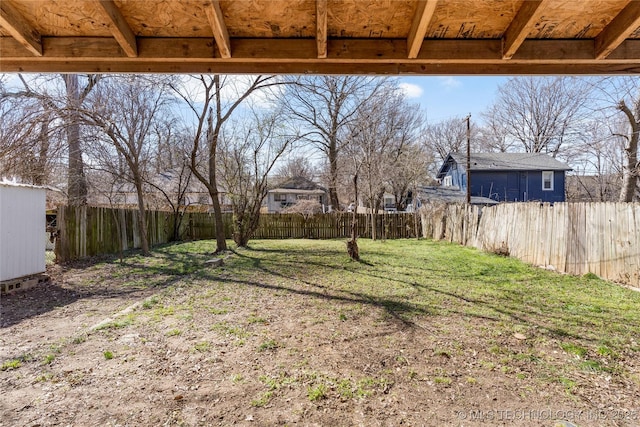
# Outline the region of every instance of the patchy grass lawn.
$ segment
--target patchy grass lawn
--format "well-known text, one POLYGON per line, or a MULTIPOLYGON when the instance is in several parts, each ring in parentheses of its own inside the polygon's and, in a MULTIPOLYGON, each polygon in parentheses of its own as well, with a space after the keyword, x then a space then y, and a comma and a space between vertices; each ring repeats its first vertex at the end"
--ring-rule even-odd
POLYGON ((76 296, 35 314, 20 315, 21 305, 28 302, 27 294, 3 298, 12 316, 3 325, 0 383, 7 398, 0 408, 0 424, 151 425, 483 425, 493 424, 548 425, 564 420, 580 425, 638 425, 640 393, 640 294, 595 278, 566 276, 530 267, 520 262, 458 246, 421 240, 359 241, 363 263, 349 261, 343 241, 284 240, 252 242, 252 249, 238 249, 218 269, 203 266, 216 243, 207 241, 171 245, 156 249, 152 257, 128 256, 122 264, 115 260, 66 270, 60 275, 61 287, 76 296), (82 325, 56 329, 55 324, 66 319, 82 325), (120 316, 113 315, 134 301, 143 301, 120 316), (100 314, 87 317, 87 306, 100 314))

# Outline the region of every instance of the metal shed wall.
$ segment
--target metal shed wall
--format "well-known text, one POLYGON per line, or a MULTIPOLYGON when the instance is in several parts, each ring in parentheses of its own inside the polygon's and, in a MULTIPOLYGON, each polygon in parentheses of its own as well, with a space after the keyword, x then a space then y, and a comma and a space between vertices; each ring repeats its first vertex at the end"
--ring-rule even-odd
POLYGON ((44 188, 4 183, 0 183, 0 281, 10 280, 26 276, 45 272, 45 241, 44 237, 46 228, 46 192, 44 188))

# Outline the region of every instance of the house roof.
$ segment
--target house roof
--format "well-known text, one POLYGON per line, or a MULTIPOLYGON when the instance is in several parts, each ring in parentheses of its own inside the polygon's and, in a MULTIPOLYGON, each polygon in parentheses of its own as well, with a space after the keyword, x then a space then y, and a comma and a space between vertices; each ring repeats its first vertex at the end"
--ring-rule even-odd
MULTIPOLYGON (((538 171, 549 170, 568 171, 573 170, 568 165, 544 153, 471 153, 470 161, 471 171, 538 171)), ((466 166, 466 154, 456 153, 450 153, 443 163, 437 175, 438 178, 442 178, 446 173, 452 160, 465 170, 466 166)))
POLYGON ((277 188, 268 191, 269 193, 282 194, 306 194, 313 195, 315 194, 320 195, 325 194, 325 191, 319 189, 313 190, 295 189, 291 189, 277 188))
POLYGON ((290 190, 314 190, 318 194, 326 192, 326 189, 318 184, 306 178, 298 176, 299 177, 293 177, 281 182, 274 188, 269 192, 291 192, 290 190), (280 191, 282 190, 288 190, 290 191, 280 191))
POLYGON ((321 74, 490 74, 626 74, 640 72, 640 1, 618 0, 392 0, 162 0, 2 0, 0 10, 0 72, 180 73, 321 74))
MULTIPOLYGON (((466 194, 461 191, 458 187, 453 187, 427 186, 419 188, 419 192, 418 197, 423 201, 435 201, 449 203, 466 203, 466 194)), ((499 203, 492 199, 484 197, 472 196, 471 199, 471 204, 482 205, 494 205, 499 203)))
POLYGON ((41 186, 19 183, 13 181, 1 180, 0 181, 0 186, 4 187, 21 188, 27 189, 44 190, 51 190, 56 191, 56 189, 52 187, 45 186, 41 186))

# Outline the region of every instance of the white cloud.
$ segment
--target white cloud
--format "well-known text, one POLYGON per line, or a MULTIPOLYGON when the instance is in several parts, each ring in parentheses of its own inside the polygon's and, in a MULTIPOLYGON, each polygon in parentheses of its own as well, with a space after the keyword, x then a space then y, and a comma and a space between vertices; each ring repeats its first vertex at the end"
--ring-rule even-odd
POLYGON ((421 97, 423 93, 423 89, 419 86, 414 84, 408 83, 404 82, 406 83, 400 83, 399 85, 400 89, 404 92, 408 99, 409 98, 419 98, 421 97))
POLYGON ((440 76, 442 77, 437 77, 440 84, 442 86, 448 89, 451 89, 459 87, 462 85, 462 82, 451 76, 440 76))

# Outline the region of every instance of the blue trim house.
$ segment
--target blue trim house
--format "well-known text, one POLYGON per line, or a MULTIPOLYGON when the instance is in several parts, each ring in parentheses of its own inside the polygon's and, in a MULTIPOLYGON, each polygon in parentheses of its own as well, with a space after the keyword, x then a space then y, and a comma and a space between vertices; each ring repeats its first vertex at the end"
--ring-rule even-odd
MULTIPOLYGON (((546 154, 540 153, 472 153, 470 159, 471 196, 486 197, 500 202, 507 201, 524 201, 565 202, 565 174, 572 169, 567 165, 546 154)), ((466 154, 450 153, 445 160, 437 175, 443 186, 457 188, 463 193, 466 193, 466 154)))

